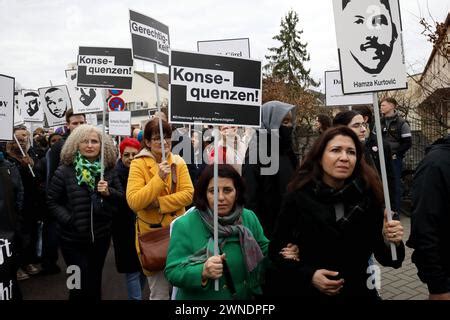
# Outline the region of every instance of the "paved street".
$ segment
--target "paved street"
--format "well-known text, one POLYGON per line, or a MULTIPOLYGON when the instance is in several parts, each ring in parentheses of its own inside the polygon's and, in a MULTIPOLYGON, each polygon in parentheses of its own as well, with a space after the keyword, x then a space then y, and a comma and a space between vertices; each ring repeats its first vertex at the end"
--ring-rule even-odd
MULTIPOLYGON (((426 285, 419 280, 417 274, 417 270, 415 266, 411 261, 412 250, 406 246, 406 256, 402 266, 402 268, 396 270, 391 268, 387 268, 381 267, 381 288, 380 293, 383 299, 388 300, 422 300, 428 298, 428 291, 426 285)), ((409 237, 410 231, 410 218, 403 215, 402 214, 401 219, 405 232, 404 240, 406 241, 409 237)))

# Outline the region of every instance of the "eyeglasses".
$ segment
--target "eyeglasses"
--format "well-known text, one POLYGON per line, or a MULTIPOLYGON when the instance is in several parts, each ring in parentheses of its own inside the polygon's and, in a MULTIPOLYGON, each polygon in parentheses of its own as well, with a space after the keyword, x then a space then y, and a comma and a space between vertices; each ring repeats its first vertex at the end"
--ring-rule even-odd
POLYGON ((88 144, 95 145, 100 144, 100 141, 98 140, 93 140, 85 139, 80 142, 81 144, 90 145, 88 144))
POLYGON ((368 124, 364 122, 362 123, 355 123, 351 125, 351 128, 357 129, 361 129, 362 128, 366 129, 368 128, 368 124))
MULTIPOLYGON (((160 136, 155 136, 151 138, 151 141, 154 142, 161 142, 161 140, 160 136)), ((171 141, 171 137, 169 136, 164 136, 164 139, 166 142, 171 141)))

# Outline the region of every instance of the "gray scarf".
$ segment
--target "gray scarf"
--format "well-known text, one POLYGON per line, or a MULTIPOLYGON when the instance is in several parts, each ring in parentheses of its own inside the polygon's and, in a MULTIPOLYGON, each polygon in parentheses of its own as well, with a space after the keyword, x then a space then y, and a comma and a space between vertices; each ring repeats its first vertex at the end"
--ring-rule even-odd
MULTIPOLYGON (((218 216, 219 226, 218 224, 219 247, 221 252, 229 236, 238 235, 243 256, 245 260, 248 273, 251 272, 257 267, 259 263, 264 257, 260 247, 254 238, 250 230, 246 227, 242 225, 242 207, 236 207, 236 209, 229 215, 222 217, 218 216)), ((214 247, 213 234, 214 230, 213 215, 209 207, 206 212, 199 210, 200 216, 211 235, 206 245, 188 258, 187 264, 194 264, 203 263, 210 257, 214 255, 214 247)))

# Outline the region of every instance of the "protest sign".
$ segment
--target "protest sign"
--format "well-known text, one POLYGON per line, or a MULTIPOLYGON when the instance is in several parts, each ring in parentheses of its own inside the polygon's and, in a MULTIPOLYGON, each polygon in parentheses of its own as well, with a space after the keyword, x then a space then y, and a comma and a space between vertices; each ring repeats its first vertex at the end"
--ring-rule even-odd
POLYGON ((97 114, 93 113, 89 113, 85 115, 86 119, 86 123, 91 125, 96 126, 98 125, 97 116, 97 114))
POLYGON ((0 140, 13 140, 14 113, 14 93, 15 79, 11 77, 4 75, 0 75, 0 132, 0 140))
POLYGON ((102 89, 77 87, 77 70, 66 70, 66 80, 68 89, 72 104, 74 114, 84 113, 84 114, 96 112, 101 112, 104 105, 104 93, 102 89))
POLYGON ((20 102, 20 101, 22 97, 21 92, 20 90, 16 90, 15 92, 14 90, 14 126, 16 126, 24 124, 24 121, 21 115, 20 102))
POLYGON ((344 95, 342 91, 342 87, 340 75, 340 70, 334 71, 325 71, 325 76, 326 106, 351 106, 365 104, 373 104, 373 95, 370 93, 362 94, 358 94, 344 95))
POLYGON ((78 62, 77 83, 77 87, 97 88, 120 89, 132 89, 133 66, 133 62, 131 53, 131 49, 121 48, 84 47, 79 48, 78 62))
POLYGON ((339 1, 333 1, 337 42, 343 90, 344 94, 381 91, 399 89, 405 89, 407 85, 405 61, 404 57, 400 11, 398 0, 388 0, 384 1, 376 0, 339 1))
POLYGON ((117 111, 113 112, 109 112, 109 133, 110 135, 125 136, 130 136, 131 130, 131 112, 129 111, 117 111))
POLYGON ((44 118, 44 114, 43 110, 39 96, 39 92, 36 90, 21 90, 21 98, 19 101, 19 109, 20 107, 22 117, 25 122, 43 122, 44 118))
POLYGON ((130 11, 130 30, 132 38, 132 42, 133 58, 159 64, 168 67, 169 63, 170 46, 169 37, 169 27, 156 20, 144 15, 131 10, 130 11))
POLYGON ((192 124, 197 123, 220 125, 251 126, 260 126, 262 93, 261 88, 261 62, 254 60, 235 58, 224 56, 187 52, 172 50, 171 55, 169 100, 169 118, 172 123, 192 124))
POLYGON ((57 86, 40 88, 39 89, 39 93, 45 116, 46 117, 48 126, 52 127, 64 125, 66 121, 65 117, 67 110, 71 108, 71 103, 66 85, 57 86))
POLYGON ((250 49, 249 38, 238 38, 236 39, 208 40, 200 41, 197 42, 197 46, 198 52, 210 54, 224 55, 227 56, 243 58, 250 58, 250 49))

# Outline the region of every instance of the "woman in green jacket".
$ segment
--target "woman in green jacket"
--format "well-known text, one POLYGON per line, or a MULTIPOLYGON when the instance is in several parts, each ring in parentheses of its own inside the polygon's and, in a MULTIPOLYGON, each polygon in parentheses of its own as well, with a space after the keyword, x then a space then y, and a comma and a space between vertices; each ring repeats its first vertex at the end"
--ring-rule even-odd
MULTIPOLYGON (((229 299, 251 299, 255 294, 261 294, 260 284, 262 263, 267 255, 269 241, 265 236, 259 221, 253 212, 244 208, 244 187, 241 177, 231 165, 221 164, 218 170, 219 255, 214 256, 213 241, 213 220, 214 192, 213 166, 208 166, 203 172, 196 186, 194 197, 195 208, 176 220, 173 225, 165 271, 166 279, 178 288, 175 299, 212 299, 216 300, 229 299), (219 291, 214 291, 214 281, 219 279, 219 291)), ((295 249, 285 253, 286 257, 293 256, 295 249)))

